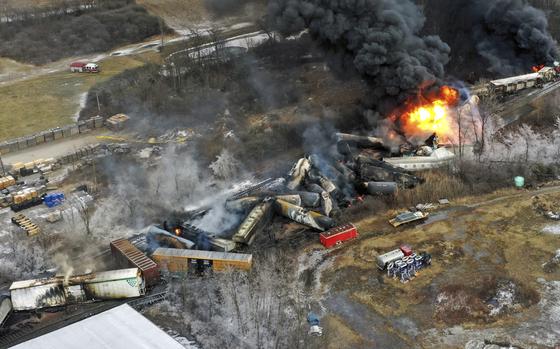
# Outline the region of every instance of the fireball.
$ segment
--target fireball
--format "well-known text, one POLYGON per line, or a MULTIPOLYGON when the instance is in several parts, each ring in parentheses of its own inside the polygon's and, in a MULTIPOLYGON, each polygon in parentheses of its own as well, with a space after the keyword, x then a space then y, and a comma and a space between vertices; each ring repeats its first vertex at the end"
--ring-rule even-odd
POLYGON ((400 121, 402 127, 407 135, 426 135, 434 132, 441 136, 450 135, 452 131, 452 119, 449 114, 451 109, 459 102, 459 95, 458 91, 448 86, 442 86, 438 92, 428 97, 424 97, 419 101, 408 103, 405 112, 401 114, 400 121))

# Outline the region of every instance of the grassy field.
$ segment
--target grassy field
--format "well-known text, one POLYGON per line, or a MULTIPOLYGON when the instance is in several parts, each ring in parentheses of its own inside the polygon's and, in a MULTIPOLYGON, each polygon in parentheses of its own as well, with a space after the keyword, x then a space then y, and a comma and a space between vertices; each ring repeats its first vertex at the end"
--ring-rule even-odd
POLYGON ((138 67, 149 61, 157 61, 160 57, 155 53, 147 53, 139 56, 113 57, 108 57, 100 62, 102 70, 101 74, 81 74, 64 71, 47 74, 39 77, 16 82, 0 87, 0 138, 2 140, 21 136, 45 129, 71 123, 75 115, 79 112, 80 102, 80 97, 90 89, 94 84, 105 80, 127 69, 138 67))
MULTIPOLYGON (((344 308, 329 309, 322 321, 326 327, 325 341, 335 340, 344 343, 358 343, 357 347, 381 347, 367 342, 367 334, 373 331, 381 340, 392 341, 403 340, 413 347, 464 348, 464 343, 473 337, 466 330, 492 329, 505 338, 515 335, 522 326, 539 327, 543 316, 537 306, 542 288, 538 280, 558 280, 560 269, 546 273, 542 265, 551 259, 558 247, 558 235, 541 233, 544 227, 557 224, 534 211, 531 206, 532 196, 536 194, 548 200, 559 200, 560 194, 557 186, 537 191, 500 190, 500 200, 494 200, 497 193, 464 200, 457 206, 449 206, 432 213, 433 217, 425 224, 410 225, 395 229, 386 222, 393 214, 379 214, 370 218, 355 222, 361 234, 360 239, 331 252, 334 260, 327 273, 322 274, 321 283, 331 296, 341 292, 349 297, 348 303, 367 310, 373 319, 384 319, 376 326, 360 330, 359 321, 353 326, 353 318, 345 318, 344 308), (375 268, 375 257, 404 243, 409 244, 417 250, 430 252, 434 260, 432 266, 424 270, 411 282, 404 284, 384 276, 375 268), (464 339, 459 331, 449 338, 458 341, 460 345, 434 343, 429 331, 412 336, 401 327, 395 326, 402 317, 406 317, 412 327, 424 330, 444 328, 459 325, 465 329, 464 339), (514 306, 496 317, 490 314, 486 302, 498 292, 498 285, 509 281, 516 285, 514 306), (462 205, 469 203, 471 208, 462 205)), ((446 334, 434 335, 443 340, 446 334)))

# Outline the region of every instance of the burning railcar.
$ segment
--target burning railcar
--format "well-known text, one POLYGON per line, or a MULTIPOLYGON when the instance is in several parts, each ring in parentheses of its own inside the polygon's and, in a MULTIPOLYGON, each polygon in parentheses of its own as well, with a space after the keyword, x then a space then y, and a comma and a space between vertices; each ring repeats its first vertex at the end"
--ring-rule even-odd
POLYGON ((58 276, 50 278, 20 281, 12 283, 10 290, 13 309, 17 311, 26 310, 32 310, 50 307, 64 306, 70 304, 99 300, 118 299, 139 297, 145 294, 145 283, 139 268, 129 268, 67 277, 63 276, 58 276))

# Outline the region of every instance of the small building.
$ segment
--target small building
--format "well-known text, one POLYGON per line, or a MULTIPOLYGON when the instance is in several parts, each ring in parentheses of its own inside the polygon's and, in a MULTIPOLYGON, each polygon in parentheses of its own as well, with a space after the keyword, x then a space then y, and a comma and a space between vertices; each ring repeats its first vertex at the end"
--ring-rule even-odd
POLYGON ((249 270, 252 265, 252 254, 246 254, 219 252, 183 249, 163 248, 157 248, 153 254, 152 257, 162 271, 167 271, 172 273, 176 273, 209 269, 216 271, 222 271, 230 268, 234 269, 249 270))
POLYGON ((130 117, 124 114, 120 113, 121 114, 116 114, 110 117, 106 120, 106 124, 108 128, 114 131, 118 131, 124 129, 130 117))
POLYGON ((78 349, 82 348, 143 349, 185 349, 182 345, 145 317, 127 304, 123 304, 77 322, 72 323, 66 326, 14 346, 11 348, 20 349, 74 348, 78 349))
POLYGON ((330 248, 337 244, 339 244, 347 240, 355 238, 359 235, 356 228, 353 224, 345 224, 331 229, 327 231, 320 234, 320 241, 326 248, 330 248))

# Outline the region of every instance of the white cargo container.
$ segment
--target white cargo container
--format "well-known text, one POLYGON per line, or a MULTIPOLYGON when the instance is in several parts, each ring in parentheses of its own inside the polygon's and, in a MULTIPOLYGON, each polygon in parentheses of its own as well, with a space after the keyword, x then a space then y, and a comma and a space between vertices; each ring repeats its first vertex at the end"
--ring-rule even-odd
POLYGON ((404 253, 399 249, 395 249, 387 253, 377 256, 377 265, 380 270, 384 270, 387 266, 389 264, 404 257, 404 253))
POLYGON ((145 295, 145 282, 138 268, 123 269, 73 276, 66 279, 63 275, 50 278, 14 282, 10 287, 13 309, 18 311, 25 310, 31 310, 97 300, 131 298, 145 295))
POLYGON ((86 293, 95 299, 114 299, 138 297, 145 294, 145 284, 139 268, 130 268, 118 270, 94 273, 94 278, 84 280, 83 287, 86 293))

